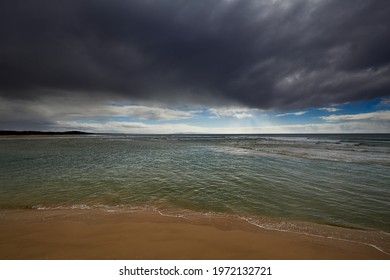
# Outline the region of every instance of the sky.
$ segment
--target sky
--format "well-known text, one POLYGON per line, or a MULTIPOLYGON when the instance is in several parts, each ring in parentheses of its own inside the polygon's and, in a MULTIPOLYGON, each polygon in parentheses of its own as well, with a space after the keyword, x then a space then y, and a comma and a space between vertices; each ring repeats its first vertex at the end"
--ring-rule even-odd
POLYGON ((104 133, 356 133, 390 133, 390 4, 388 0, 199 0, 195 1, 175 0, 71 0, 63 1, 41 0, 29 1, 5 0, 0 2, 0 130, 32 130, 55 131, 76 130, 104 133))

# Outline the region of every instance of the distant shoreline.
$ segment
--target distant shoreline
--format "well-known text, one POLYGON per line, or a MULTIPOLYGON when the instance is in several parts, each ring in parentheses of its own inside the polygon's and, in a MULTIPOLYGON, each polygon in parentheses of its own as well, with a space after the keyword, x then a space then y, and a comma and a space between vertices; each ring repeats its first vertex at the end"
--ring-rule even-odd
POLYGON ((280 137, 306 137, 329 136, 348 135, 352 136, 357 135, 366 135, 385 136, 390 135, 390 133, 257 133, 240 134, 231 133, 233 134, 225 133, 216 133, 212 134, 206 133, 148 133, 145 134, 141 133, 105 133, 100 132, 96 133, 92 132, 76 131, 40 131, 28 130, 24 131, 4 130, 0 130, 0 136, 30 136, 71 135, 111 135, 144 136, 182 136, 186 137, 199 136, 257 136, 280 137))

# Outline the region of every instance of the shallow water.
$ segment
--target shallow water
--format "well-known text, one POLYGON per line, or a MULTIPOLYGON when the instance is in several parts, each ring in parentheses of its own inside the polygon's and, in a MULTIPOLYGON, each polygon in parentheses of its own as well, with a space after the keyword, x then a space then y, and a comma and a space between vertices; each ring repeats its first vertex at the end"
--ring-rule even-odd
POLYGON ((111 210, 152 208, 167 213, 186 211, 205 213, 218 213, 243 217, 257 217, 298 221, 390 232, 390 135, 163 135, 159 136, 143 135, 88 135, 88 136, 0 138, 0 208, 7 209, 30 208, 40 209, 95 208, 111 210))

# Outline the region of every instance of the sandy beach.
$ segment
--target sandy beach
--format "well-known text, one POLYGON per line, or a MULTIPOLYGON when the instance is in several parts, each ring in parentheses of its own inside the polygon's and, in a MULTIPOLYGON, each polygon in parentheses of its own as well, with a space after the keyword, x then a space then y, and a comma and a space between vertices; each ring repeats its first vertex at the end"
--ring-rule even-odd
POLYGON ((165 216, 153 211, 119 212, 112 213, 96 210, 71 210, 4 210, 0 212, 0 259, 155 259, 325 259, 390 259, 390 256, 371 246, 361 243, 312 236, 301 234, 262 229, 237 218, 212 216, 205 216, 192 219, 165 216))

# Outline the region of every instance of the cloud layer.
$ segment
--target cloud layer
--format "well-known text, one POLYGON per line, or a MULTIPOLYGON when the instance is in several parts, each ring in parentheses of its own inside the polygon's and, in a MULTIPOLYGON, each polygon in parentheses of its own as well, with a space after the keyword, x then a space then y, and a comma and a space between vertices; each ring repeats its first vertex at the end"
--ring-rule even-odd
POLYGON ((357 0, 353 2, 334 0, 299 0, 293 1, 273 0, 221 1, 207 0, 188 1, 174 0, 121 0, 105 1, 101 0, 35 1, 8 0, 0 2, 0 97, 11 102, 39 104, 42 100, 54 97, 67 97, 80 100, 76 103, 121 101, 152 102, 174 105, 185 104, 199 104, 209 106, 242 106, 261 109, 298 110, 309 107, 325 107, 340 103, 386 97, 390 92, 390 6, 387 0, 357 0))
POLYGON ((347 121, 385 121, 390 122, 390 111, 376 111, 378 112, 365 113, 349 115, 333 115, 322 117, 321 118, 326 121, 328 122, 347 121))

